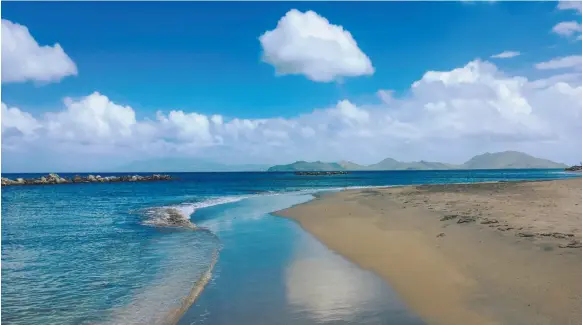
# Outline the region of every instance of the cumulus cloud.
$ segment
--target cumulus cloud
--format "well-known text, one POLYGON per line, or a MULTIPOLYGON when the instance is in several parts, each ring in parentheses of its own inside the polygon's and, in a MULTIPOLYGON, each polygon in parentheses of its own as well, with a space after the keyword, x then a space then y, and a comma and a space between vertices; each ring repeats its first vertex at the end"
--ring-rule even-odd
POLYGON ((368 56, 361 50, 349 31, 345 30, 342 26, 332 24, 325 18, 312 11, 303 12, 293 9, 280 19, 275 29, 266 32, 259 38, 263 51, 263 60, 275 67, 277 74, 282 75, 292 74, 305 76, 311 80, 319 82, 329 82, 337 80, 343 77, 354 77, 374 74, 374 69, 368 56))
POLYGON ((498 54, 492 55, 491 58, 498 58, 500 59, 511 58, 519 56, 522 53, 515 51, 505 51, 498 54))
POLYGON ((555 33, 564 36, 568 37, 573 35, 576 33, 582 32, 582 24, 579 23, 575 21, 568 21, 566 22, 561 22, 554 26, 552 30, 555 33))
POLYGON ((56 82, 67 76, 77 75, 77 69, 75 64, 58 43, 51 46, 46 45, 40 46, 30 33, 27 27, 10 21, 3 18, 1 22, 2 46, 2 83, 12 83, 29 81, 44 82, 56 82))
POLYGON ((582 55, 572 55, 574 56, 569 56, 557 58, 544 62, 536 64, 536 68, 542 70, 565 69, 571 69, 578 70, 582 71, 582 55))
MULTIPOLYGON (((82 98, 65 100, 62 108, 36 118, 17 108, 2 106, 3 158, 9 161, 40 154, 39 148, 60 148, 60 160, 71 161, 71 154, 82 161, 91 155, 104 163, 115 166, 116 158, 133 159, 169 155, 193 156, 232 163, 282 163, 297 160, 355 160, 361 163, 375 162, 389 156, 404 160, 438 160, 448 162, 461 162, 473 155, 486 151, 519 150, 559 161, 576 162, 582 142, 582 87, 579 73, 566 71, 543 79, 530 80, 522 76, 508 75, 488 61, 475 60, 451 71, 428 71, 405 92, 396 98, 388 91, 379 91, 379 102, 361 104, 345 99, 327 107, 316 108, 310 113, 288 118, 242 119, 175 110, 159 112, 151 118, 137 119, 133 108, 112 101, 101 93, 94 93, 82 98), (16 129, 8 139, 3 135, 16 129)), ((574 58, 539 65, 543 68, 573 67, 574 58)), ((45 153, 58 161, 52 149, 45 153)))
POLYGON ((2 135, 5 136, 9 135, 10 133, 14 134, 18 134, 26 136, 33 135, 36 129, 38 129, 40 126, 39 122, 29 113, 23 112, 19 109, 14 107, 10 108, 5 104, 3 102, 1 105, 1 112, 2 120, 1 118, 2 135))

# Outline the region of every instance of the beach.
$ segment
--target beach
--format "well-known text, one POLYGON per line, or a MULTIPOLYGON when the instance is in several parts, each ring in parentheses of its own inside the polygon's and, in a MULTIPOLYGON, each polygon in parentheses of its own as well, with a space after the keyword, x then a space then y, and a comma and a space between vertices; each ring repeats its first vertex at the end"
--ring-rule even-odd
MULTIPOLYGON (((57 185, 6 186, 2 188, 2 324, 175 324, 183 325, 256 324, 371 324, 426 325, 425 319, 436 319, 448 325, 455 310, 458 323, 475 324, 489 312, 523 315, 510 310, 496 308, 499 295, 474 289, 478 284, 492 290, 513 290, 515 276, 507 273, 521 270, 503 265, 513 251, 522 266, 538 253, 526 251, 531 247, 567 255, 540 259, 531 267, 542 270, 549 264, 547 276, 559 278, 549 288, 556 289, 546 306, 530 302, 542 315, 571 315, 576 302, 563 292, 579 292, 575 270, 578 249, 557 247, 581 236, 574 223, 552 222, 560 226, 542 228, 551 235, 544 237, 515 237, 515 230, 499 231, 505 224, 490 228, 477 222, 456 223, 461 217, 438 221, 451 213, 437 209, 450 209, 438 195, 455 195, 431 186, 432 190, 417 196, 415 186, 384 189, 378 187, 444 183, 566 179, 573 175, 551 170, 400 171, 354 172, 348 175, 301 176, 290 173, 172 173, 173 182, 92 182, 57 185), (507 255, 497 268, 507 283, 500 286, 481 270, 478 257, 497 254, 496 247, 507 255), (307 208, 305 222, 313 222, 314 229, 272 213, 295 206, 291 211, 307 208), (404 220, 390 220, 426 205, 437 214, 435 222, 424 220, 420 212, 404 220), (522 242, 525 252, 506 249, 505 244, 490 233, 522 242), (476 250, 472 235, 485 241, 490 249, 472 256, 476 250), (465 302, 476 302, 477 309, 464 306, 465 302), (394 194, 390 191, 408 191, 411 195, 394 194), (483 228, 483 234, 471 234, 478 227, 483 228)), ((4 174, 9 179, 41 178, 42 174, 4 174)), ((522 306, 507 293, 503 307, 522 306)), ((556 200, 536 201, 542 210, 556 200)), ((73 179, 76 173, 62 173, 61 178, 73 179)), ((548 211, 542 221, 559 216, 548 211)), ((101 173, 101 177, 116 177, 120 174, 101 173)), ((547 290, 543 280, 536 290, 547 290)), ((569 184, 576 181, 564 180, 554 184, 569 184)), ((508 186, 515 183, 476 186, 508 186)), ((567 208, 567 198, 558 206, 567 208)), ((569 207, 575 217, 576 205, 569 207)), ((475 200, 483 197, 474 191, 475 200)))
POLYGON ((582 178, 568 180, 427 185, 351 190, 320 195, 315 200, 276 212, 277 215, 293 219, 331 249, 366 269, 373 271, 386 281, 400 296, 406 304, 429 324, 463 325, 496 324, 582 324, 582 178))

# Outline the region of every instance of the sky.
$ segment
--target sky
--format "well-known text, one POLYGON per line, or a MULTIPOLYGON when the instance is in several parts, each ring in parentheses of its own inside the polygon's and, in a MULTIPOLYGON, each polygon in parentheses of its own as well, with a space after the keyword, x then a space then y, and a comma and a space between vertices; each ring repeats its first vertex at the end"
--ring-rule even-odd
POLYGON ((133 161, 172 157, 197 159, 230 164, 266 164, 289 163, 296 160, 351 161, 368 165, 388 157, 404 161, 421 160, 460 163, 479 153, 515 150, 573 165, 582 159, 582 2, 460 2, 237 2, 2 2, 2 172, 66 170, 75 171, 107 170, 133 161))

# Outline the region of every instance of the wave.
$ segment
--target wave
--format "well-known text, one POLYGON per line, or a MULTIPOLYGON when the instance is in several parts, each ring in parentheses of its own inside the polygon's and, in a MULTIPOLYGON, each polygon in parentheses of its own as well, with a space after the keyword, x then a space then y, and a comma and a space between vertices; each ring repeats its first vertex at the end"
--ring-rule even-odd
POLYGON ((184 203, 177 205, 155 207, 146 209, 144 213, 145 219, 142 224, 153 226, 164 227, 179 227, 193 229, 198 229, 194 223, 190 219, 191 215, 198 209, 224 204, 236 202, 246 198, 249 196, 229 196, 225 197, 211 198, 204 201, 193 203, 184 203))
POLYGON ((160 227, 177 227, 191 229, 201 229, 194 224, 191 220, 191 216, 199 209, 230 203, 237 202, 249 198, 263 196, 269 196, 291 194, 315 194, 321 192, 325 192, 338 191, 350 189, 381 188, 386 186, 348 186, 344 187, 313 188, 301 189, 289 189, 278 191, 272 191, 268 190, 253 194, 218 197, 210 198, 203 201, 192 203, 183 203, 175 205, 148 208, 141 213, 145 217, 143 223, 145 225, 160 227))

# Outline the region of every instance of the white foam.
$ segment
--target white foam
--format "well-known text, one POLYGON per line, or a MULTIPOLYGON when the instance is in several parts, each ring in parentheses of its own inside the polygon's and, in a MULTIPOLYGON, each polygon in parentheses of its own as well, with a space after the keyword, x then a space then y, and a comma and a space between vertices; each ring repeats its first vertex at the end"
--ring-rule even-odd
POLYGON ((237 202, 249 198, 263 196, 272 196, 294 194, 313 194, 328 191, 337 191, 353 189, 378 188, 389 187, 388 186, 354 186, 306 189, 286 191, 270 191, 258 194, 218 197, 210 198, 200 202, 188 203, 150 208, 146 210, 145 215, 148 217, 142 223, 146 225, 166 227, 178 227, 195 228, 195 226, 190 220, 191 216, 199 209, 230 203, 237 202))
POLYGON ((148 218, 142 222, 146 225, 168 227, 178 227, 195 228, 195 226, 190 220, 191 215, 195 213, 195 211, 199 209, 223 204, 236 202, 246 198, 249 196, 229 196, 225 197, 211 198, 200 202, 192 203, 185 203, 177 205, 165 206, 151 208, 146 210, 145 214, 148 218))

